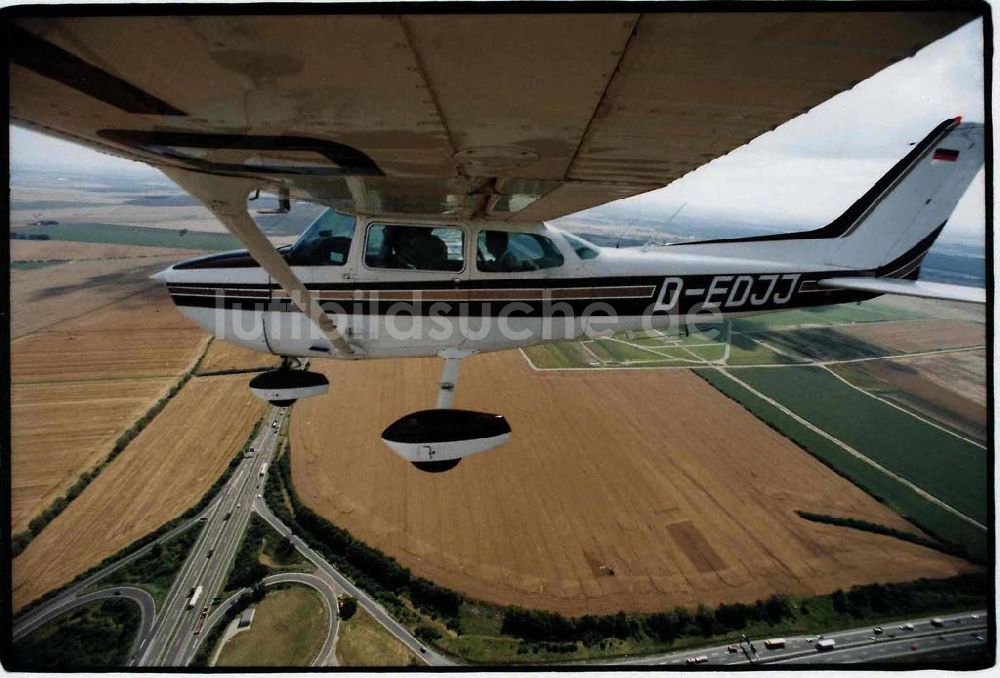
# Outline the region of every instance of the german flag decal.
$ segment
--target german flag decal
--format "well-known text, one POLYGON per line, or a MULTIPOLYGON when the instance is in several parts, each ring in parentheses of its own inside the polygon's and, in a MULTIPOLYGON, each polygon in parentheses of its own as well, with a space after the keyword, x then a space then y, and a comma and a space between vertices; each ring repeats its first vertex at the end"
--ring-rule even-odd
POLYGON ((933 157, 933 161, 937 161, 956 162, 959 156, 959 151, 943 148, 939 148, 935 150, 933 157))

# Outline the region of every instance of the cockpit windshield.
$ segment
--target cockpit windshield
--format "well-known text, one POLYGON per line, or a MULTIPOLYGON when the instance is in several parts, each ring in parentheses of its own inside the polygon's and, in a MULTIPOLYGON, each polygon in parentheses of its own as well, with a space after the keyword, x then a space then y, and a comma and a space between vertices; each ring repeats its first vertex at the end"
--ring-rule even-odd
POLYGON ((343 266, 347 261, 357 219, 352 215, 341 214, 330 208, 321 213, 296 242, 288 253, 289 265, 306 266, 343 266))
POLYGON ((563 235, 573 249, 577 256, 582 260, 586 260, 596 258, 601 253, 592 244, 580 237, 564 231, 563 235))

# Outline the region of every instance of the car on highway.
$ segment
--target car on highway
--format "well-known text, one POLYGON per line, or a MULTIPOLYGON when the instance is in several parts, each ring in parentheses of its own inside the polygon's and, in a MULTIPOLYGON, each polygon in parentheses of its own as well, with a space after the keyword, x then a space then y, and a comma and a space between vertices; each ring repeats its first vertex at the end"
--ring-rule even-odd
POLYGON ((912 651, 916 651, 918 648, 919 647, 915 644, 911 644, 910 649, 912 651))
POLYGON ((727 651, 730 653, 737 653, 739 650, 738 645, 734 644, 732 644, 728 646, 727 651))
POLYGON ((980 634, 974 634, 974 638, 979 641, 984 641, 984 636, 980 634))
POLYGON ((114 593, 115 596, 119 596, 123 594, 123 591, 121 590, 116 590, 114 593))
POLYGON ((883 630, 881 626, 876 626, 873 628, 873 632, 875 635, 879 635, 883 633, 883 630))

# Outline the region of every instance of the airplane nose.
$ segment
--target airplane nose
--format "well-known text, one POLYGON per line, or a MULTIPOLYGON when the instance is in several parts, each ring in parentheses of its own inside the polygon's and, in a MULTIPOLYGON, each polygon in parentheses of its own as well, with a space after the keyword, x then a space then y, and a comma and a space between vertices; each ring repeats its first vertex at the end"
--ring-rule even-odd
POLYGON ((156 280, 162 282, 167 282, 167 274, 170 268, 168 268, 156 273, 151 276, 150 275, 150 279, 156 280))

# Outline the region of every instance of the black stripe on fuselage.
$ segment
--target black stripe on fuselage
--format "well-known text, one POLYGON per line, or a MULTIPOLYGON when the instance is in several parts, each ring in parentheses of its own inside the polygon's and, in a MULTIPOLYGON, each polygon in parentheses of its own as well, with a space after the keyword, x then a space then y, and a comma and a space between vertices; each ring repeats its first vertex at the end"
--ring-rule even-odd
MULTIPOLYGON (((309 285, 310 291, 332 290, 355 291, 376 297, 359 300, 318 300, 327 312, 363 315, 402 315, 456 317, 500 316, 541 317, 613 314, 620 316, 639 316, 651 313, 691 314, 712 307, 723 313, 759 312, 860 301, 878 296, 873 293, 825 288, 814 284, 823 277, 872 276, 872 271, 801 274, 729 274, 658 277, 627 277, 549 280, 504 280, 413 283, 404 291, 399 283, 343 284, 309 285), (496 299, 480 297, 483 292, 518 289, 554 294, 568 288, 590 289, 589 297, 567 299, 530 296, 496 299), (651 288, 655 293, 641 296, 608 296, 610 289, 651 288), (443 292, 470 292, 470 298, 434 299, 434 293, 443 292), (377 298, 379 292, 408 293, 412 298, 377 298)), ((216 284, 214 291, 210 283, 169 284, 170 295, 178 306, 254 311, 297 312, 298 308, 281 292, 279 298, 274 287, 263 285, 216 284)))

